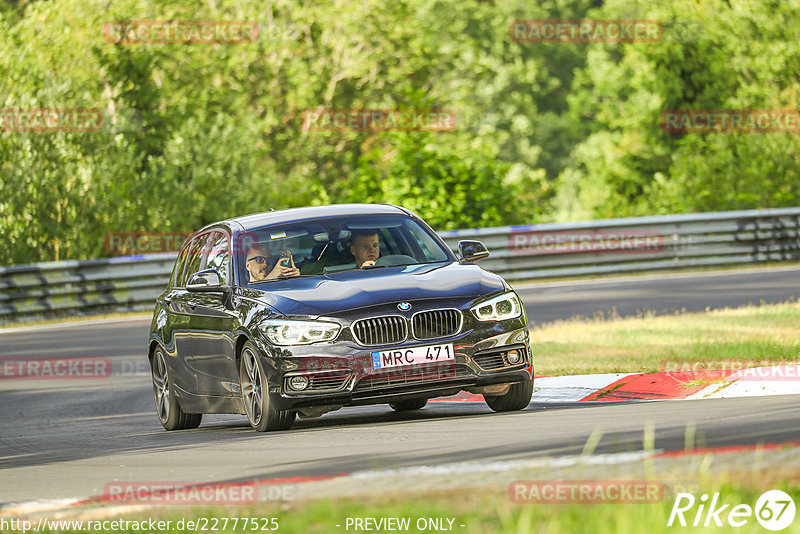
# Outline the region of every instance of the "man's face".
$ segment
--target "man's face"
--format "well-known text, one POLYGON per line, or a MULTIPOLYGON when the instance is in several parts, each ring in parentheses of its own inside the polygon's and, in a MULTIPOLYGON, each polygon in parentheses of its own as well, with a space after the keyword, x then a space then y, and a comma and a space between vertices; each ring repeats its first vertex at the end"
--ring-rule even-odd
POLYGON ((248 250, 246 258, 246 267, 250 276, 250 281, 256 281, 265 280, 268 274, 268 261, 270 257, 270 253, 263 249, 253 248, 248 250))
POLYGON ((367 236, 359 235, 354 238, 350 248, 351 252, 355 258, 357 266, 360 268, 363 262, 369 260, 374 261, 378 259, 380 252, 379 238, 377 234, 367 236))

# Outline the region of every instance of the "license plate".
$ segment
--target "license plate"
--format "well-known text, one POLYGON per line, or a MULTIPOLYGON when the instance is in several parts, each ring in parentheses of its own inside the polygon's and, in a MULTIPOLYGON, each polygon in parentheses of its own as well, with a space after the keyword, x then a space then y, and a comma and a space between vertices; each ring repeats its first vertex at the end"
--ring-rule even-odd
POLYGON ((453 348, 452 344, 444 344, 440 345, 427 346, 390 350, 377 352, 372 352, 373 366, 374 369, 382 369, 392 367, 396 367, 439 362, 449 360, 454 360, 453 348))

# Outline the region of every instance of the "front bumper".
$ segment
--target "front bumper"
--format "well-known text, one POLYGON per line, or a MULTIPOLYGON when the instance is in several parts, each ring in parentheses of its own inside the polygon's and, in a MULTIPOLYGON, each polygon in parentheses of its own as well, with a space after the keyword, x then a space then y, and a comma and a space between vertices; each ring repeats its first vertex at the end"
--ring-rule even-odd
POLYGON ((531 378, 533 373, 528 329, 521 320, 511 320, 505 324, 494 323, 448 338, 408 342, 398 345, 365 348, 351 341, 344 341, 322 346, 292 347, 290 351, 264 346, 265 365, 268 375, 270 402, 278 409, 294 409, 324 406, 351 406, 395 402, 410 398, 447 396, 465 390, 492 385, 518 382, 531 378), (372 364, 372 352, 438 344, 453 343, 454 359, 445 362, 385 369, 373 369, 372 364), (309 379, 308 389, 301 391, 292 391, 288 384, 290 377, 302 375, 309 379), (506 354, 513 349, 522 354, 522 360, 514 364, 509 364, 506 354))

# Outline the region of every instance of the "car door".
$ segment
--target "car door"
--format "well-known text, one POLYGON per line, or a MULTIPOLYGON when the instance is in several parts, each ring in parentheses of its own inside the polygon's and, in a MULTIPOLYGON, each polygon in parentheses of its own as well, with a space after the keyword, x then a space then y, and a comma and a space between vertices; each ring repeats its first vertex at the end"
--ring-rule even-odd
MULTIPOLYGON (((238 378, 235 362, 233 331, 236 313, 230 304, 230 295, 220 292, 191 293, 190 310, 191 348, 189 352, 190 365, 196 374, 198 392, 205 395, 222 396, 239 395, 238 378)), ((230 238, 223 230, 216 230, 209 234, 199 270, 215 268, 219 273, 222 284, 228 286, 231 282, 230 273, 231 269, 230 238)))
POLYGON ((193 310, 196 305, 194 294, 187 292, 185 286, 190 274, 199 270, 202 260, 202 254, 210 234, 206 233, 193 238, 181 252, 181 258, 174 277, 174 281, 168 293, 164 295, 164 302, 169 312, 170 338, 175 348, 176 356, 172 364, 175 385, 181 389, 193 393, 197 393, 197 374, 191 366, 191 355, 194 348, 193 335, 190 324, 193 310))

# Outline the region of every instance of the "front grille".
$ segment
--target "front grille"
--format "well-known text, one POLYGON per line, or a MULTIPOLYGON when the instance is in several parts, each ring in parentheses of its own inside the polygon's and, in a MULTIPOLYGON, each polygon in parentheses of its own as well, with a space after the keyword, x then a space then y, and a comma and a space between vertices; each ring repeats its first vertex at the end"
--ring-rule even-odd
POLYGON ((448 364, 433 364, 405 369, 401 368, 384 373, 367 376, 358 382, 353 390, 357 391, 369 390, 417 383, 443 381, 465 377, 473 375, 464 365, 457 365, 452 362, 448 364))
POLYGON ((375 346, 399 343, 405 341, 408 335, 408 326, 405 318, 398 315, 392 315, 365 319, 361 319, 354 322, 351 327, 352 335, 356 342, 363 346, 375 346))
POLYGON ((527 363, 527 353, 525 349, 520 347, 513 346, 511 347, 505 347, 501 350, 474 355, 473 359, 483 370, 494 370, 509 367, 517 367, 527 363), (516 350, 522 354, 522 362, 513 365, 508 362, 506 355, 509 350, 516 350))
POLYGON ((440 338, 454 335, 460 331, 462 324, 462 314, 460 310, 456 309, 441 309, 418 312, 412 318, 412 333, 415 338, 420 340, 440 338))

